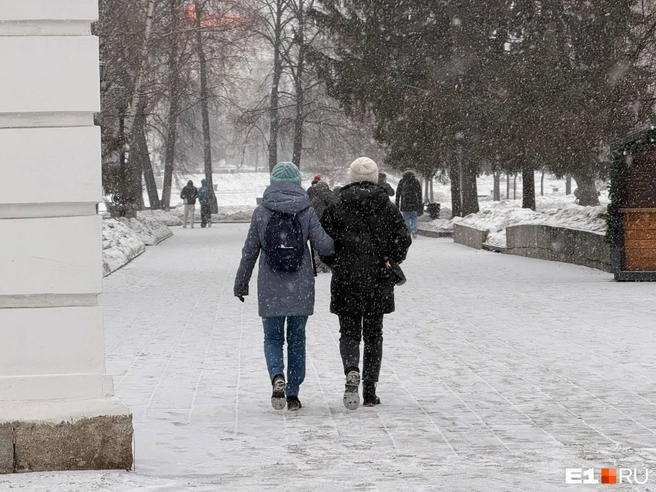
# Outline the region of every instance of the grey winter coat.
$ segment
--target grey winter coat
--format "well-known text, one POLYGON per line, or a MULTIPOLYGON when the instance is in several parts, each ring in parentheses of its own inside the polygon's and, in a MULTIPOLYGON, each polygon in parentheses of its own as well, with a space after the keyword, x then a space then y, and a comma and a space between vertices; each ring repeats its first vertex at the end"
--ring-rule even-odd
POLYGON ((269 186, 264 193, 262 204, 255 209, 246 241, 242 253, 242 259, 235 279, 234 296, 245 296, 249 294, 249 283, 256 261, 260 257, 257 283, 258 287, 258 307, 260 317, 309 316, 314 313, 315 286, 311 255, 307 245, 301 268, 296 272, 274 272, 267 264, 264 247, 266 226, 273 210, 284 213, 297 213, 301 224, 304 241, 309 241, 320 255, 329 256, 334 255, 334 244, 332 239, 325 233, 314 210, 310 206, 309 200, 304 190, 299 186, 290 182, 279 182, 269 186))

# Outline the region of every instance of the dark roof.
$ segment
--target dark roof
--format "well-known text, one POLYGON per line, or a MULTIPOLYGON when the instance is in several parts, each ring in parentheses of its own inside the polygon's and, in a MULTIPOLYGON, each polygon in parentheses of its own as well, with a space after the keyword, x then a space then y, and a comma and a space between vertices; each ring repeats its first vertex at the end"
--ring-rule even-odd
POLYGON ((643 130, 634 132, 622 139, 616 141, 611 144, 611 151, 614 152, 622 151, 629 147, 634 147, 636 143, 651 143, 656 144, 656 126, 652 125, 651 127, 643 130))

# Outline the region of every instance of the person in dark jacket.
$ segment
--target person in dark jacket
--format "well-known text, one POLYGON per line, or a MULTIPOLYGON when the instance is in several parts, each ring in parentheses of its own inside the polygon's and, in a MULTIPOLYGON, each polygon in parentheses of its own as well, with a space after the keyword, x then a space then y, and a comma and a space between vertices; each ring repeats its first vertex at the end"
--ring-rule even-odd
POLYGON ((201 227, 203 228, 212 226, 211 216, 212 212, 212 206, 215 196, 213 188, 206 179, 201 179, 201 187, 198 192, 198 197, 201 207, 201 227))
POLYGON ((396 204, 399 208, 402 214, 408 229, 416 238, 417 228, 417 221, 418 213, 423 206, 422 191, 421 184, 412 171, 406 171, 398 184, 396 195, 396 204))
POLYGON ((284 162, 276 165, 271 174, 271 184, 264 192, 262 204, 255 209, 234 285, 234 295, 242 301, 249 293, 249 283, 256 261, 260 257, 257 282, 259 314, 262 318, 264 333, 264 352, 273 388, 271 402, 274 409, 283 409, 286 401, 289 410, 298 410, 302 406, 298 398, 299 390, 305 376, 305 327, 309 316, 314 313, 315 285, 310 252, 307 246, 307 240, 322 255, 332 255, 334 251, 333 240, 326 234, 309 202, 307 195, 301 185, 301 174, 293 163, 284 162), (295 216, 300 223, 304 250, 299 270, 287 272, 275 271, 269 266, 266 249, 266 230, 274 212, 295 216), (283 349, 285 338, 285 321, 287 325, 287 379, 285 384, 283 349))
POLYGON ((314 197, 314 196, 316 189, 316 185, 321 181, 321 177, 320 175, 316 175, 313 180, 312 179, 311 185, 307 190, 307 194, 311 202, 314 197))
POLYGON ((324 259, 333 269, 330 311, 338 315, 340 326, 340 349, 346 380, 344 404, 348 409, 356 409, 360 402, 358 391, 360 380, 360 340, 364 337, 364 355, 362 375, 364 406, 372 406, 380 403, 376 390, 382 360, 384 315, 394 311, 394 286, 385 275, 385 264, 390 260, 400 263, 405 259, 412 240, 398 209, 389 199, 388 195, 378 184, 378 169, 376 163, 368 158, 360 158, 353 162, 350 168, 350 184, 342 188, 339 197, 340 201, 327 209, 322 218, 324 229, 335 240, 335 257, 324 259))
POLYGON ((194 228, 195 212, 196 201, 198 196, 198 191, 194 185, 192 180, 189 180, 186 186, 182 190, 180 196, 183 201, 184 205, 184 211, 183 228, 187 228, 187 223, 190 222, 192 228, 194 228))
POLYGON ((330 190, 329 184, 324 181, 319 181, 315 186, 314 198, 311 201, 311 205, 315 210, 319 219, 320 219, 327 208, 333 204, 337 203, 339 200, 336 194, 330 190))
POLYGON ((395 192, 393 188, 387 181, 387 176, 385 173, 381 172, 379 173, 378 182, 379 186, 381 186, 387 193, 390 197, 395 195, 395 192))

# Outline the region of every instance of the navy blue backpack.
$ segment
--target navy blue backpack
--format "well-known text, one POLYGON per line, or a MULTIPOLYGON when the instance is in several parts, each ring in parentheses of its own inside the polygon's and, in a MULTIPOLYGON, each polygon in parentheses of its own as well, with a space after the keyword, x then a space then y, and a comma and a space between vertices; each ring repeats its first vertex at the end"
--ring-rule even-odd
POLYGON ((273 211, 265 229, 265 243, 264 247, 268 266, 273 270, 277 272, 297 272, 301 267, 305 252, 305 245, 303 239, 303 233, 301 224, 297 214, 289 214, 273 211))

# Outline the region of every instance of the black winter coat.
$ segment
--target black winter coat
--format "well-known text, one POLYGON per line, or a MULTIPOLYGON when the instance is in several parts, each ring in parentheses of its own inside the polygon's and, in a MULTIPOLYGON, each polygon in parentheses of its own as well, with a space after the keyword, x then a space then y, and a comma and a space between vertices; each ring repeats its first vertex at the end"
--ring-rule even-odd
POLYGON ((395 192, 392 186, 386 181, 382 182, 379 182, 379 186, 380 186, 386 191, 389 196, 394 196, 395 194, 395 192))
POLYGON ((314 196, 311 201, 311 205, 315 210, 317 215, 320 219, 328 208, 332 205, 339 202, 338 196, 326 186, 325 189, 319 188, 315 191, 314 196))
POLYGON ((396 204, 402 212, 408 212, 419 211, 423 207, 422 194, 422 189, 419 180, 415 177, 413 173, 407 172, 400 181, 396 191, 396 204))
POLYGON ((198 190, 193 186, 186 185, 182 190, 180 196, 184 200, 186 200, 186 204, 195 205, 198 195, 198 190))
POLYGON ((331 288, 331 312, 336 314, 377 315, 394 312, 394 286, 384 281, 384 261, 388 258, 400 263, 405 259, 412 241, 398 208, 390 201, 386 191, 376 184, 365 182, 358 182, 346 186, 341 190, 338 203, 329 207, 324 214, 321 222, 326 232, 335 240, 335 258, 324 259, 333 269, 331 288))

